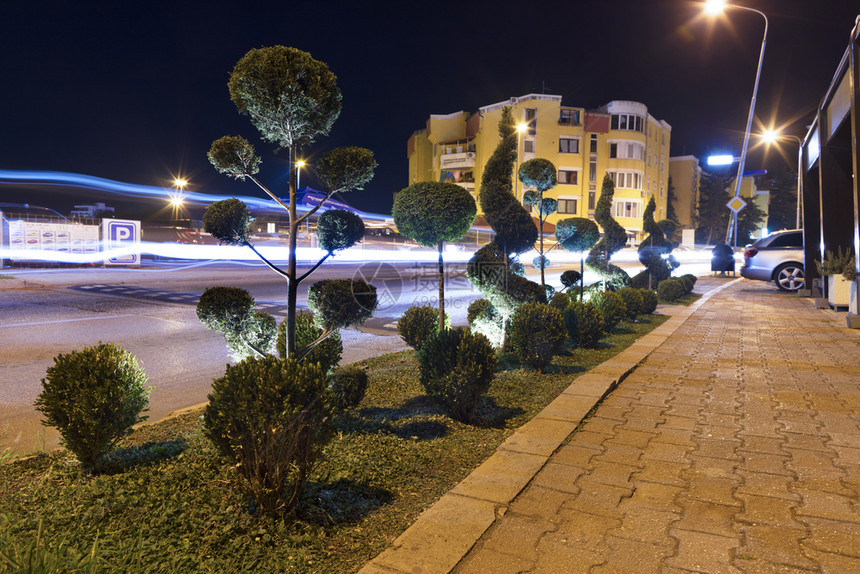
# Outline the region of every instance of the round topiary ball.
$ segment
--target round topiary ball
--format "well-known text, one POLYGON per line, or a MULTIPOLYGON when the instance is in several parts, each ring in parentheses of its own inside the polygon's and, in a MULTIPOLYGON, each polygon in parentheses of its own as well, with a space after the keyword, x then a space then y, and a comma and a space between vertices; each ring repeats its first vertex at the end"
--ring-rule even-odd
POLYGON ((438 331, 438 322, 439 314, 438 310, 428 305, 423 306, 411 306, 398 321, 397 325, 398 331, 402 339, 415 350, 418 350, 427 338, 433 333, 438 331))
POLYGON ((657 291, 657 295, 661 301, 669 302, 673 302, 685 296, 688 292, 685 284, 679 278, 670 278, 660 282, 657 291))

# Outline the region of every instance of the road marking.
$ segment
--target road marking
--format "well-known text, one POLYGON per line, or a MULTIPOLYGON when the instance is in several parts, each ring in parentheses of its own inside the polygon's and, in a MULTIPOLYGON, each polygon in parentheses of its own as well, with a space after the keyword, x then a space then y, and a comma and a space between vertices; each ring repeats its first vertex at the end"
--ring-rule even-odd
POLYGON ((65 323, 85 321, 106 319, 110 319, 130 317, 137 317, 134 315, 124 314, 122 315, 116 315, 93 317, 48 321, 25 323, 4 325, 0 325, 0 329, 4 328, 19 327, 24 327, 45 325, 65 323))

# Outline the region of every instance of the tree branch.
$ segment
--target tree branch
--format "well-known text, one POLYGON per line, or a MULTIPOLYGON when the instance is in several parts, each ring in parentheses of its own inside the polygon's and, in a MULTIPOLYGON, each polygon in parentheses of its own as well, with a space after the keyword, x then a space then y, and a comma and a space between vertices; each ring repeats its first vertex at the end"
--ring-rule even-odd
POLYGON ((289 212, 289 206, 286 204, 272 192, 267 188, 258 180, 254 176, 249 175, 248 177, 256 184, 268 195, 276 202, 282 207, 289 212))
POLYGON ((303 360, 313 349, 331 335, 337 331, 337 329, 330 329, 325 331, 314 341, 308 345, 301 349, 296 352, 299 361, 303 360))
POLYGON ((329 252, 319 260, 315 265, 302 275, 296 279, 296 282, 299 283, 309 276, 311 274, 318 268, 319 268, 326 259, 333 254, 329 252))
POLYGON ((289 282, 290 278, 289 275, 271 262, 256 249, 249 241, 245 240, 244 243, 268 266, 274 271, 283 277, 289 282))
POLYGON ((341 190, 339 189, 328 192, 322 200, 315 206, 303 215, 297 218, 297 224, 301 224, 305 220, 317 211, 324 203, 326 201, 331 198, 333 194, 341 190))

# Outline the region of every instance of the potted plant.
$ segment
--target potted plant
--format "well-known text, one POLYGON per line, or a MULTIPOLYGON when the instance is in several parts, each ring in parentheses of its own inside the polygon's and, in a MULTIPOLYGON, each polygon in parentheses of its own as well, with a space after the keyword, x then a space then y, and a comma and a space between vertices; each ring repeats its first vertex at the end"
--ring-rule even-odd
POLYGON ((827 278, 827 289, 828 301, 831 307, 848 307, 852 298, 852 286, 856 291, 856 282, 855 259, 851 248, 844 251, 839 247, 836 253, 830 250, 826 251, 823 261, 815 261, 820 275, 827 278))

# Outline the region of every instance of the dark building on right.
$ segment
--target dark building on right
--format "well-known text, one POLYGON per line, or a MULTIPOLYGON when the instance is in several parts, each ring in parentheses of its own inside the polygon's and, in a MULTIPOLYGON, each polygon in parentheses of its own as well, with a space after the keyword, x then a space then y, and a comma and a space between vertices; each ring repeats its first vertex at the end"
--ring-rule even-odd
MULTIPOLYGON (((817 279, 822 279, 823 296, 832 295, 836 288, 833 276, 821 277, 814 261, 824 261, 826 254, 852 250, 856 255, 860 249, 860 114, 860 15, 850 33, 849 42, 830 85, 820 103, 813 122, 803 141, 801 154, 802 202, 805 266, 807 286, 815 286, 817 279)), ((860 259, 854 257, 855 277, 851 285, 848 324, 853 327, 860 327, 860 305, 858 301, 858 280, 860 276, 860 259)))

